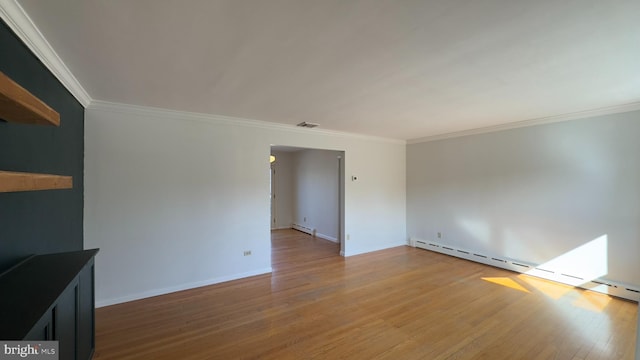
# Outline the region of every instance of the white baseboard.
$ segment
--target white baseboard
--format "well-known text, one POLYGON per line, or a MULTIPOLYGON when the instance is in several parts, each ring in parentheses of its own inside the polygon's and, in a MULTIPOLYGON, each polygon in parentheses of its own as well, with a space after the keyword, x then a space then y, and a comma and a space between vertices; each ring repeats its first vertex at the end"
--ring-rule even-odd
POLYGON ((337 238, 324 234, 320 233, 314 228, 299 224, 293 223, 290 228, 306 233, 315 237, 317 237, 337 243, 339 242, 337 238))
POLYGON ((176 286, 168 287, 159 289, 155 289, 138 293, 115 298, 96 300, 96 308, 98 308, 151 297, 201 287, 220 283, 268 273, 272 273, 272 267, 252 271, 220 277, 206 280, 183 284, 176 286))
POLYGON ((292 226, 288 225, 290 226, 284 226, 271 228, 271 230, 279 230, 292 229, 292 226))
POLYGON ((321 233, 316 232, 316 237, 318 237, 335 243, 339 243, 338 239, 334 237, 329 236, 321 233))
POLYGON ((316 236, 316 229, 312 228, 302 225, 294 223, 295 224, 292 224, 291 228, 308 234, 314 236, 316 236))
POLYGON ((600 278, 589 280, 577 286, 575 282, 576 277, 545 269, 538 268, 539 264, 535 264, 525 261, 506 258, 502 256, 481 253, 421 239, 412 237, 409 241, 410 245, 419 248, 452 256, 500 268, 549 280, 556 282, 618 297, 634 301, 640 301, 640 289, 630 285, 605 279, 600 278))
POLYGON ((406 241, 401 241, 399 242, 387 243, 383 244, 366 247, 361 248, 352 250, 353 249, 348 249, 352 246, 347 241, 345 245, 346 250, 343 255, 344 256, 348 257, 362 254, 391 248, 401 246, 406 246, 406 241))

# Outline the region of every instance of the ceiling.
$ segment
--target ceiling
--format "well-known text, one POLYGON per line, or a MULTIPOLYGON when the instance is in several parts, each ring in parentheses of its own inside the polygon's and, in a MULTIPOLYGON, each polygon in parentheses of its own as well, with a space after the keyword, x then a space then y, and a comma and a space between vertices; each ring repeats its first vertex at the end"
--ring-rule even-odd
POLYGON ((413 139, 640 102, 640 0, 565 0, 430 0, 196 0, 174 1, 138 0, 18 0, 19 3, 92 99, 289 124, 305 121, 320 124, 319 128, 399 139, 413 139))

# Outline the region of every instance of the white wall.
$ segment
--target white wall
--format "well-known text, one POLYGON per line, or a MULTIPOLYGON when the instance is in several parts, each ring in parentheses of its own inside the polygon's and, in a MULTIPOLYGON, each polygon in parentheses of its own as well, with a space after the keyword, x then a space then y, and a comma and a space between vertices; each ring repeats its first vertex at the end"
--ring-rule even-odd
POLYGON ((294 185, 293 189, 294 193, 294 222, 303 226, 316 229, 316 235, 329 240, 337 242, 339 238, 339 166, 338 157, 341 153, 336 151, 320 150, 302 150, 294 153, 294 185))
POLYGON ((294 194, 293 190, 294 186, 293 165, 293 161, 294 153, 285 151, 272 151, 271 153, 276 156, 276 161, 271 165, 275 172, 272 178, 274 190, 276 197, 274 201, 276 221, 272 228, 277 229, 290 228, 294 220, 293 219, 294 194))
POLYGON ((104 103, 93 103, 85 112, 85 247, 102 249, 96 261, 96 303, 101 306, 270 271, 270 251, 269 154, 271 144, 345 151, 347 177, 357 173, 359 180, 345 184, 345 231, 351 238, 344 243, 346 256, 405 244, 406 238, 406 146, 402 142, 245 121, 236 122, 223 118, 104 103), (252 250, 252 256, 243 256, 244 250, 252 250))
POLYGON ((408 235, 456 247, 538 264, 543 264, 606 234, 607 244, 586 267, 591 268, 605 264, 604 279, 640 286, 640 263, 637 258, 640 251, 640 111, 605 116, 408 145, 407 162, 408 235), (437 239, 437 232, 442 232, 442 239, 437 239))

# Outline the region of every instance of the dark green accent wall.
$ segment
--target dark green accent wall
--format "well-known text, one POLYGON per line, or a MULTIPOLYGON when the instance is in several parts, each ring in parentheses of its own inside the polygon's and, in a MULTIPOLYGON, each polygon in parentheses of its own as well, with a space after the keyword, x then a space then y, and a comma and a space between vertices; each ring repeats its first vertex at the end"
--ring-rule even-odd
POLYGON ((33 254, 42 254, 78 250, 83 249, 83 168, 84 146, 84 108, 31 52, 4 22, 0 21, 0 70, 61 114, 61 127, 17 124, 0 121, 0 170, 48 173, 73 176, 73 189, 7 193, 0 193, 0 273, 33 254))

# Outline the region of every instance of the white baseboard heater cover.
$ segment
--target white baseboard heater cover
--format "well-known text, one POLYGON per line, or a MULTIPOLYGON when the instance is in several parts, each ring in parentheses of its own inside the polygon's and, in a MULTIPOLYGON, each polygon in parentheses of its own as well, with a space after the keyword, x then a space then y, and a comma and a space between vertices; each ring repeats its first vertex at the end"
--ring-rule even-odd
MULTIPOLYGON (((575 286, 575 281, 582 278, 577 276, 557 272, 547 269, 540 268, 536 265, 527 262, 510 259, 498 256, 493 256, 437 243, 412 237, 409 242, 411 246, 456 257, 476 262, 525 274, 573 286, 575 286), (562 280, 566 277, 566 281, 562 280)), ((584 289, 598 292, 634 301, 640 301, 640 290, 632 286, 599 278, 598 279, 586 280, 583 284, 576 286, 584 289)))
POLYGON ((316 235, 316 229, 307 227, 299 224, 294 223, 293 225, 292 223, 292 228, 299 231, 306 233, 315 237, 316 235))

